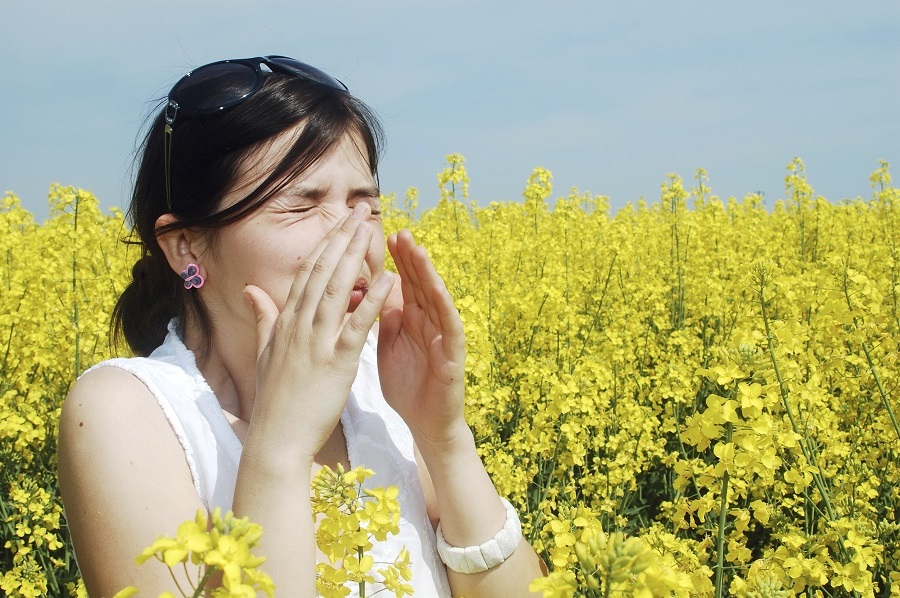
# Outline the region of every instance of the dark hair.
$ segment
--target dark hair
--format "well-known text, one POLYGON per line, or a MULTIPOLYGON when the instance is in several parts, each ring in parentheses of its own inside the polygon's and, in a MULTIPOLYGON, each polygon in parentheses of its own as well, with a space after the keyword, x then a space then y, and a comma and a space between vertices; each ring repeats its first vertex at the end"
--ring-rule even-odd
POLYGON ((287 183, 312 165, 348 133, 360 135, 373 176, 377 177, 377 165, 383 137, 381 127, 374 113, 360 101, 347 92, 301 78, 273 73, 268 75, 261 89, 240 104, 206 119, 179 118, 172 139, 170 175, 172 209, 167 208, 164 168, 164 115, 162 111, 154 118, 142 145, 134 190, 128 216, 139 239, 142 254, 132 268, 133 279, 117 301, 113 314, 113 337, 118 342, 122 336, 135 354, 145 356, 161 345, 167 333, 167 323, 177 316, 183 328, 186 318, 194 318, 208 344, 210 336, 210 321, 200 296, 194 291, 184 289, 182 278, 170 268, 156 235, 176 229, 205 229, 214 243, 216 229, 237 221, 255 211, 287 183), (223 210, 219 210, 220 201, 236 182, 243 162, 260 144, 303 122, 303 126, 295 142, 275 168, 243 199, 223 210), (156 220, 165 213, 173 214, 178 222, 156 230, 156 220))

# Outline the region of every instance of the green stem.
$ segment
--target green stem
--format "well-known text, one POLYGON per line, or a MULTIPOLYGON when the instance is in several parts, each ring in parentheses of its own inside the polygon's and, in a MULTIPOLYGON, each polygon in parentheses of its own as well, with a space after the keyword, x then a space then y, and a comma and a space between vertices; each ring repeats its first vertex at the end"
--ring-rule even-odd
POLYGON ((60 588, 55 573, 56 569, 47 562, 47 558, 42 550, 35 551, 35 552, 45 573, 45 577, 50 583, 56 595, 60 595, 60 588))
MULTIPOLYGON (((205 587, 212 574, 211 568, 207 568, 207 569, 190 598, 200 598, 203 594, 205 590, 205 587)), ((184 593, 179 586, 179 590, 184 596, 184 593)), ((176 586, 178 585, 176 580, 176 586)), ((174 580, 174 574, 173 577, 174 580)))
MULTIPOLYGON (((724 543, 727 509, 729 481, 729 473, 727 469, 723 473, 718 523, 717 536, 717 554, 716 575, 715 579, 716 583, 716 598, 722 598, 724 590, 724 543)), ((733 424, 727 421, 725 437, 726 442, 731 442, 733 424)))
MULTIPOLYGON (((603 290, 596 302, 596 309, 591 320, 590 326, 584 336, 584 340, 578 355, 573 363, 579 362, 585 352, 592 333, 597 326, 599 321, 599 316, 605 300, 613 272, 614 267, 617 259, 618 253, 614 253, 609 266, 606 278, 604 283, 603 290)), ((570 375, 575 368, 571 367, 570 371, 570 375)))
MULTIPOLYGON (((539 500, 536 505, 537 517, 536 517, 529 535, 529 542, 533 542, 540 530, 540 526, 543 516, 543 510, 540 508, 546 498, 547 492, 552 483, 558 460, 562 434, 558 432, 556 444, 550 462, 551 463, 548 480, 541 489, 541 495, 539 500)), ((560 420, 560 427, 566 422, 568 414, 563 414, 560 420)))
MULTIPOLYGON (((9 328, 9 333, 4 354, 3 359, 2 365, 0 365, 0 375, 6 378, 5 374, 6 374, 9 355, 10 354, 12 337, 15 329, 16 322, 12 322, 9 328)), ((9 379, 12 379, 12 376, 9 376, 9 379)))
MULTIPOLYGON (((894 414, 888 397, 883 385, 878 374, 867 342, 862 340, 861 345, 867 361, 869 368, 877 387, 884 406, 894 427, 899 439, 900 437, 900 427, 894 414)), ((849 310, 852 312, 853 308, 850 296, 848 274, 845 268, 842 283, 845 299, 849 310)), ((853 316, 853 325, 855 330, 859 331, 859 326, 857 318, 853 316)))
MULTIPOLYGON (((179 592, 182 596, 186 596, 177 579, 172 568, 167 565, 167 568, 172 579, 175 585, 179 592)), ((157 559, 165 565, 165 562, 159 555, 157 552, 157 559)), ((195 597, 199 595, 195 592, 192 596, 195 597)), ((182 566, 186 568, 186 563, 182 566)), ((202 586, 197 587, 203 587, 202 586)))
POLYGON ((774 336, 771 332, 764 293, 765 279, 761 277, 758 294, 765 330, 769 355, 777 378, 782 404, 788 417, 794 432, 800 439, 798 443, 807 462, 813 465, 818 472, 812 475, 814 482, 821 495, 830 520, 834 521, 836 517, 830 502, 829 494, 821 477, 821 472, 814 454, 806 447, 805 436, 802 434, 793 413, 788 396, 788 392, 782 376, 774 349, 774 336))
MULTIPOLYGON (((366 594, 365 589, 365 581, 361 580, 359 583, 359 594, 360 598, 365 598, 366 594)), ((357 551, 357 556, 360 563, 364 559, 365 554, 362 548, 358 546, 357 551)))
POLYGON ((866 357, 870 370, 880 394, 884 406, 888 414, 899 439, 900 439, 900 427, 894 414, 886 392, 879 377, 869 350, 867 342, 863 342, 862 347, 866 357))
MULTIPOLYGON (((787 390, 779 368, 774 349, 773 336, 770 328, 764 293, 766 278, 765 274, 760 273, 758 294, 764 323, 769 354, 779 386, 782 403, 789 418, 793 431, 799 438, 798 443, 807 463, 811 463, 816 470, 812 477, 814 483, 818 489, 826 510, 829 521, 834 521, 838 518, 832 507, 827 489, 814 453, 806 444, 806 436, 801 434, 791 409, 787 390)), ((838 544, 839 552, 845 563, 849 556, 843 538, 838 537, 838 544)), ((858 592, 853 591, 852 596, 858 596, 858 592)))

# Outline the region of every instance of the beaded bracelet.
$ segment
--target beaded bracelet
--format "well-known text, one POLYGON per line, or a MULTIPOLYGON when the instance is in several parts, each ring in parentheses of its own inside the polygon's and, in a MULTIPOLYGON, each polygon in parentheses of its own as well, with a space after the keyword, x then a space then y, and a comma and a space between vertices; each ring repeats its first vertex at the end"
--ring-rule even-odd
POLYGON ((509 501, 501 497, 503 503, 506 510, 506 519, 504 527, 492 538, 477 546, 461 547, 450 546, 444 539, 440 522, 436 531, 438 552, 441 559, 447 567, 456 572, 468 574, 486 571, 501 564, 514 553, 522 537, 521 526, 516 510, 509 501))

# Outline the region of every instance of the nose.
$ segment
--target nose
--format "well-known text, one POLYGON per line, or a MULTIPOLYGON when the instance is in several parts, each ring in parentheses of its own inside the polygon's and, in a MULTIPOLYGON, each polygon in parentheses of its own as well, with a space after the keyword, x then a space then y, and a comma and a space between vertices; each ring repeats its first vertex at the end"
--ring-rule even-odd
POLYGON ((344 219, 348 217, 356 217, 360 219, 368 219, 371 214, 371 207, 366 202, 360 201, 358 202, 330 202, 326 205, 322 205, 323 211, 327 218, 326 221, 330 223, 330 226, 334 226, 340 223, 344 219))

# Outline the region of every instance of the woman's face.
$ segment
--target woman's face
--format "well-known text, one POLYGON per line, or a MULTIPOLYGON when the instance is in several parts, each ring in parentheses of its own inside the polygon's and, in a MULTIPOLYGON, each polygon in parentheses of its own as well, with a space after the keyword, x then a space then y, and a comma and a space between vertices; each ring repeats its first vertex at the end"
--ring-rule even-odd
MULTIPOLYGON (((266 291, 281 311, 300 265, 333 227, 359 203, 367 203, 373 212, 368 225, 373 231, 372 240, 348 309, 354 311, 368 288, 383 270, 385 255, 384 233, 380 215, 379 192, 363 150, 364 146, 357 136, 348 134, 326 154, 298 177, 287 184, 261 207, 243 219, 218 231, 214 247, 206 249, 200 258, 206 270, 206 283, 201 291, 215 326, 222 318, 247 320, 250 325, 254 324, 252 312, 243 294, 243 288, 249 283, 266 291)), ((281 135, 249 157, 236 185, 221 203, 223 209, 245 197, 271 170, 288 149, 298 133, 295 128, 281 135)))

